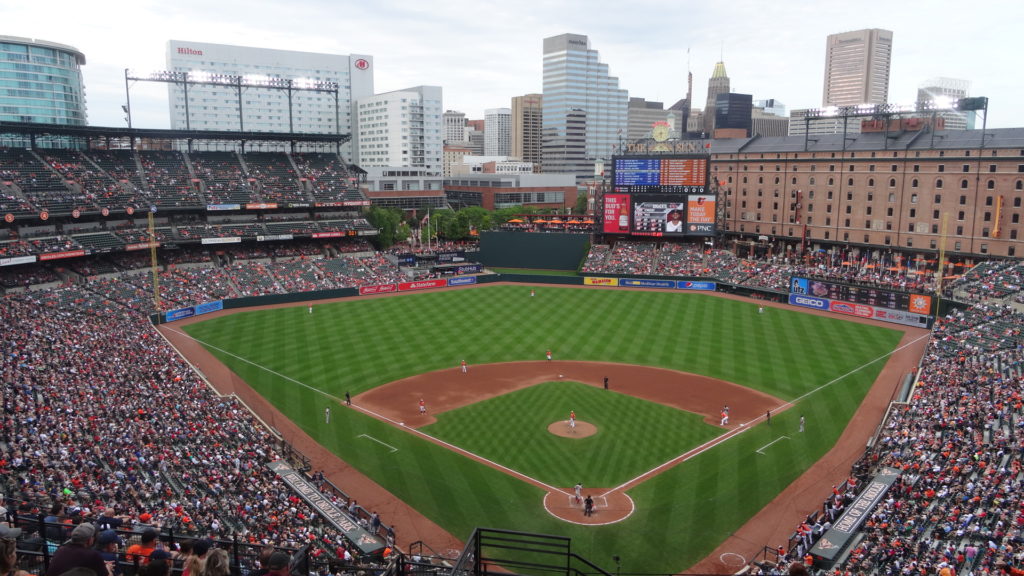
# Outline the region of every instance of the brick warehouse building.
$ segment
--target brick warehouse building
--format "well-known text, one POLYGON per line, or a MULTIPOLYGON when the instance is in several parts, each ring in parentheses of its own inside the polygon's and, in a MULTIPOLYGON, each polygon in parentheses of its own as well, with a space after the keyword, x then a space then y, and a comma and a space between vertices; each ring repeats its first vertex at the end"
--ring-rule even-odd
POLYGON ((946 238, 945 251, 962 255, 984 255, 990 257, 1019 257, 1024 255, 1021 219, 1024 208, 1024 128, 992 129, 981 131, 896 131, 825 135, 712 140, 712 175, 725 199, 724 226, 727 235, 767 236, 797 249, 806 225, 807 246, 836 244, 867 245, 905 250, 938 251, 944 231, 946 238))

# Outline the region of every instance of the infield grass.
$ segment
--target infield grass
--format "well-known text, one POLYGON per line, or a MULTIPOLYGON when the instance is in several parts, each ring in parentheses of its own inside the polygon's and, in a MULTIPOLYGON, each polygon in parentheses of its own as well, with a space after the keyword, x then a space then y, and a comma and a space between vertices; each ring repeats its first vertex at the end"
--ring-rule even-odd
MULTIPOLYGON (((187 326, 185 331, 206 345, 241 377, 322 444, 456 536, 465 540, 477 526, 571 536, 575 552, 612 571, 611 555, 621 556, 621 572, 679 572, 700 560, 824 454, 838 438, 900 339, 902 332, 782 309, 757 314, 757 304, 692 293, 540 287, 532 299, 526 286, 482 286, 477 288, 318 304, 312 316, 304 306, 239 313, 187 326), (576 526, 550 517, 542 510, 542 490, 356 411, 336 409, 328 427, 322 420, 323 409, 348 392, 353 394, 414 374, 457 366, 463 357, 473 364, 541 359, 549 347, 559 360, 622 362, 686 371, 731 381, 790 401, 804 396, 795 407, 665 472, 629 491, 638 508, 625 522, 606 526, 576 526), (399 449, 395 453, 359 435, 369 435, 399 449), (807 433, 797 433, 799 415, 807 417, 807 433), (760 455, 755 450, 786 435, 760 455)), ((591 454, 567 453, 553 437, 536 438, 492 425, 494 416, 525 402, 521 420, 535 416, 551 421, 532 394, 580 394, 578 402, 590 402, 589 394, 563 382, 555 391, 529 389, 442 415, 426 432, 457 440, 456 444, 557 485, 568 486, 582 480, 587 487, 614 484, 616 478, 632 478, 648 462, 683 453, 707 434, 699 420, 690 426, 680 411, 623 397, 622 435, 607 433, 603 419, 591 454), (653 419, 681 428, 662 438, 651 435, 645 425, 653 419), (530 452, 516 453, 515 446, 530 446, 530 452)), ((580 404, 596 414, 617 407, 580 404)), ((562 400, 554 417, 565 417, 562 400)))
POLYGON ((560 381, 541 384, 437 415, 437 423, 421 428, 424 432, 555 487, 567 488, 581 481, 588 487, 615 487, 721 434, 722 429, 706 424, 700 415, 575 382, 560 381), (584 438, 553 437, 546 429, 551 422, 564 422, 568 430, 566 407, 570 407, 599 429, 595 435, 584 438), (481 421, 499 430, 501 434, 480 434, 481 421))

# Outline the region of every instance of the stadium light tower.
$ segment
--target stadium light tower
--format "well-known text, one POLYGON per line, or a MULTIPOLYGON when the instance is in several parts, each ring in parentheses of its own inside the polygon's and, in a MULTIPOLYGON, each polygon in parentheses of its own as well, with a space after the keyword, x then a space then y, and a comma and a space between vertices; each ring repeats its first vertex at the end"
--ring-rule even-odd
POLYGON ((294 132, 292 102, 293 91, 304 91, 326 93, 333 95, 335 107, 335 133, 340 134, 339 83, 332 81, 314 81, 306 79, 294 79, 247 75, 247 76, 197 71, 193 72, 157 71, 144 76, 133 75, 129 69, 125 69, 126 103, 126 113, 129 118, 129 127, 131 127, 129 81, 142 81, 168 83, 182 85, 184 94, 186 130, 191 130, 189 104, 189 85, 206 85, 232 87, 236 90, 239 119, 239 131, 244 131, 244 124, 242 92, 243 88, 253 88, 277 90, 286 90, 288 98, 288 106, 289 132, 294 132))

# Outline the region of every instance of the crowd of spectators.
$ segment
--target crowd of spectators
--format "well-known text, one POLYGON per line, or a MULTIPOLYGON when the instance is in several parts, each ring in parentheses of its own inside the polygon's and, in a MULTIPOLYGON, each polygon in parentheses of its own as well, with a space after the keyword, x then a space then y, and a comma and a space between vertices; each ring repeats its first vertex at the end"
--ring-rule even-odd
POLYGON ((302 154, 293 154, 292 158, 296 165, 300 174, 304 175, 309 184, 311 192, 315 200, 321 202, 342 202, 350 197, 350 189, 356 186, 355 178, 336 154, 304 153, 302 154))
MULTIPOLYGON (((912 262, 888 253, 865 255, 857 259, 840 253, 813 253, 806 259, 766 255, 759 258, 748 252, 746 257, 739 257, 730 250, 709 248, 696 244, 620 241, 612 245, 593 245, 581 272, 591 274, 626 274, 709 278, 734 285, 779 292, 787 292, 790 276, 801 276, 907 292, 935 293, 937 289, 936 272, 924 261, 912 262)), ((1021 287, 1024 282, 1024 266, 1014 261, 986 263, 971 270, 951 285, 944 286, 944 293, 966 300, 1012 299, 1024 303, 1021 287)))
MULTIPOLYGON (((5 296, 0 307, 0 323, 6 330, 0 349, 0 377, 4 386, 0 452, 0 477, 7 519, 30 528, 46 515, 50 521, 75 525, 102 520, 126 529, 150 527, 183 535, 217 538, 237 537, 243 542, 295 548, 309 543, 331 555, 343 556, 348 542, 265 466, 282 455, 279 441, 238 401, 215 394, 139 314, 108 298, 111 286, 103 286, 102 294, 83 286, 70 286, 52 290, 5 296)), ((333 491, 325 495, 370 528, 374 516, 333 491)), ((43 534, 55 548, 67 537, 67 533, 43 534)), ((384 525, 379 532, 384 538, 394 534, 384 525)))
POLYGON ((1024 304, 1024 265, 1019 261, 1008 260, 1004 261, 991 261, 983 262, 972 268, 950 284, 949 289, 959 298, 971 301, 980 301, 1010 297, 1016 302, 1024 304))
MULTIPOLYGON (((79 284, 3 297, 0 320, 6 331, 0 347, 0 376, 4 383, 0 476, 20 512, 59 506, 61 517, 79 523, 114 509, 128 521, 210 536, 238 535, 250 542, 294 546, 313 540, 337 555, 343 539, 262 465, 280 456, 277 442, 243 407, 212 392, 156 334, 140 313, 148 310, 150 296, 146 275, 116 275, 79 284), (157 417, 155 407, 173 407, 172 417, 157 417)), ((828 495, 822 507, 797 528, 795 540, 780 555, 801 557, 836 519, 867 480, 884 467, 899 470, 900 478, 868 520, 850 554, 837 569, 842 572, 887 575, 936 572, 945 564, 962 573, 993 573, 1024 544, 1024 472, 1021 461, 1024 420, 1024 315, 1002 304, 983 303, 938 320, 909 402, 894 409, 849 481, 828 495)), ((285 243, 300 252, 299 258, 276 260, 278 246, 240 246, 230 267, 167 267, 160 276, 169 302, 185 305, 227 297, 390 283, 403 279, 397 268, 380 253, 360 257, 316 258, 302 251, 323 254, 323 244, 285 243)), ((747 285, 779 290, 779 279, 797 273, 835 278, 848 268, 770 260, 745 261, 726 251, 678 245, 620 242, 615 247, 593 246, 583 271, 622 273, 742 278, 747 285)), ((1021 266, 997 262, 967 272, 960 286, 1011 286, 1021 266)), ((174 251, 191 262, 211 258, 206 249, 174 251)), ((464 249, 453 243, 436 251, 464 249)), ((339 506, 350 503, 332 494, 339 506)))
POLYGON ((869 515, 849 551, 834 568, 836 574, 934 574, 947 567, 955 574, 1009 574, 1008 568, 1021 563, 1020 550, 1024 540, 1024 467, 1021 462, 1024 445, 1024 314, 999 304, 978 304, 967 310, 956 310, 937 322, 908 402, 894 405, 874 442, 854 469, 852 478, 838 490, 834 485, 820 510, 813 511, 795 531, 789 546, 779 549, 779 565, 793 559, 801 560, 855 497, 857 489, 885 468, 900 474, 882 502, 869 515))

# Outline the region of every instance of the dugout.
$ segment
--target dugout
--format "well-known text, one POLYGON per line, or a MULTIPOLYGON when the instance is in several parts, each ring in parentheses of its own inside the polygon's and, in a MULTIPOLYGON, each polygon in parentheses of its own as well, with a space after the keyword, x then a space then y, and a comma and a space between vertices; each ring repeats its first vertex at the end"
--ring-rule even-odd
POLYGON ((579 233, 543 233, 512 231, 483 231, 480 235, 480 251, 477 258, 485 267, 556 270, 578 270, 590 247, 591 235, 579 233))

